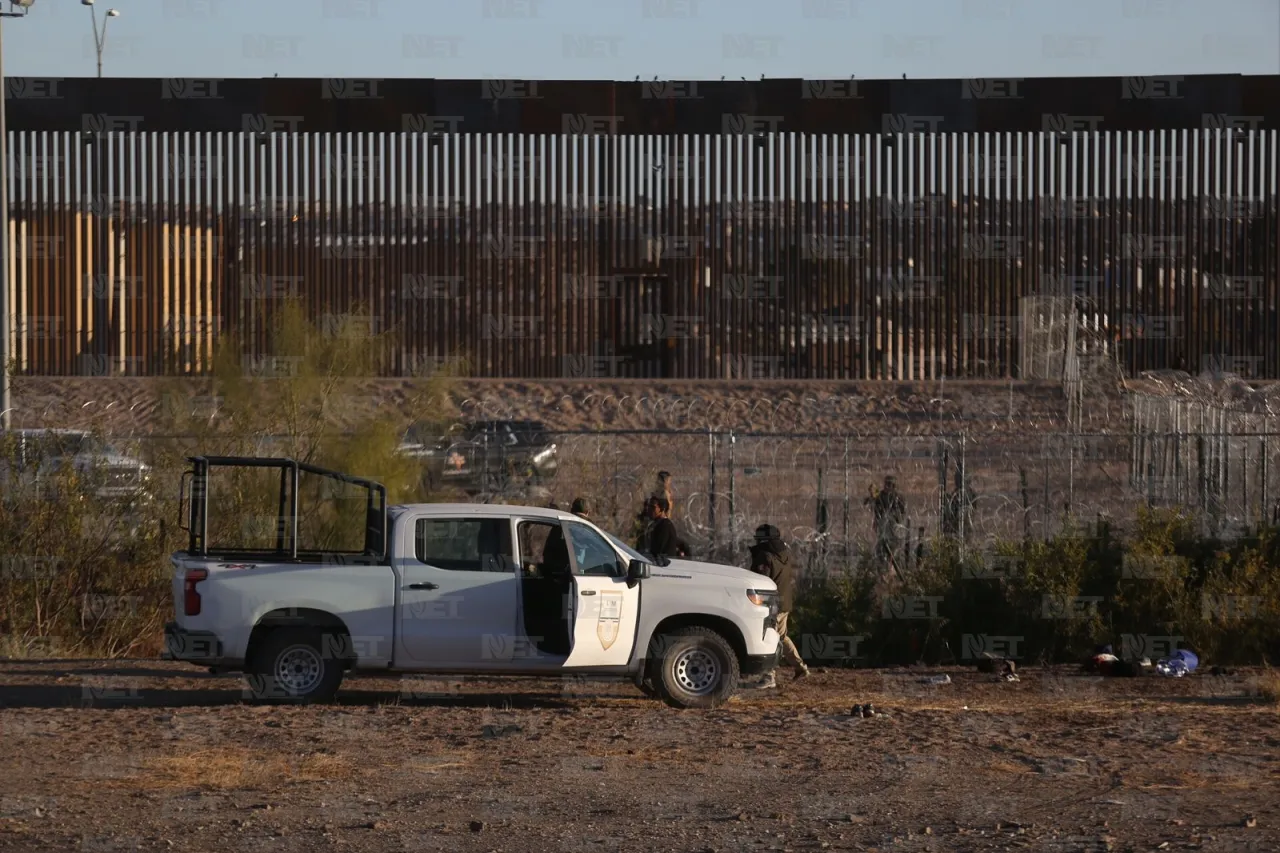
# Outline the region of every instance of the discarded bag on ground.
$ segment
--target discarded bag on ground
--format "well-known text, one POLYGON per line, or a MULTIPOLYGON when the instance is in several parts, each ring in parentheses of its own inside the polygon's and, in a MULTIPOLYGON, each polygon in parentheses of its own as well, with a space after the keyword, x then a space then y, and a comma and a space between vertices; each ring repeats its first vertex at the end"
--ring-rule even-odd
POLYGON ((1163 658, 1157 662, 1156 669, 1158 673, 1167 677, 1183 677, 1195 671, 1199 664, 1198 656, 1189 650, 1182 649, 1175 652, 1167 658, 1163 658))

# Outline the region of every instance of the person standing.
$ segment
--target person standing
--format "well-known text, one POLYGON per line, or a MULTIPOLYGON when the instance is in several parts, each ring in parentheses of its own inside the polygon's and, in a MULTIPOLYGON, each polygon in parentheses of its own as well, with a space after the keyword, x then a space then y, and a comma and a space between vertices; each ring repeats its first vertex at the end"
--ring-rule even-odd
POLYGON ((670 517, 670 503, 664 498, 652 498, 651 503, 653 521, 648 537, 649 553, 656 558, 667 557, 683 558, 689 555, 689 548, 680 538, 673 522, 670 517))
POLYGON ((572 502, 570 512, 586 520, 590 520, 589 508, 586 499, 579 497, 572 502))
POLYGON ((897 489, 896 478, 892 475, 884 477, 883 488, 878 492, 872 491, 872 495, 864 500, 864 504, 872 507, 876 537, 875 556, 878 562, 886 563, 896 569, 896 556, 904 536, 906 516, 904 499, 897 489))
MULTIPOLYGON (((795 678, 799 679, 807 677, 811 673, 788 634, 789 615, 794 606, 794 566, 789 549, 782 540, 778 528, 768 524, 761 524, 755 531, 755 545, 750 548, 751 563, 750 570, 773 580, 778 587, 779 611, 776 617, 776 629, 779 635, 779 649, 784 660, 794 668, 795 678)), ((761 690, 776 687, 776 675, 771 671, 756 687, 761 690)))

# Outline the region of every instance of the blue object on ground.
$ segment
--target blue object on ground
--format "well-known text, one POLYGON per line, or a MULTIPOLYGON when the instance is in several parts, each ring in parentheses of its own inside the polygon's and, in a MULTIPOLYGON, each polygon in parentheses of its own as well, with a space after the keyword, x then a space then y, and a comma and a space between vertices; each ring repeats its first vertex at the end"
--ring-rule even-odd
POLYGON ((1157 671, 1162 675, 1173 677, 1182 677, 1196 670, 1199 662, 1198 656, 1189 650, 1176 650, 1172 655, 1159 661, 1156 666, 1157 671))

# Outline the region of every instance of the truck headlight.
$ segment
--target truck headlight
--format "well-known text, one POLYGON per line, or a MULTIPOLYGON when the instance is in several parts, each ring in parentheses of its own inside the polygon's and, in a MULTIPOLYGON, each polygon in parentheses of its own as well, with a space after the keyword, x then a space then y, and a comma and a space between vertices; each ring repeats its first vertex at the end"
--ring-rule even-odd
POLYGON ((771 612, 775 610, 777 605, 778 599, 776 591, 750 589, 746 591, 748 599, 753 605, 769 607, 771 612))

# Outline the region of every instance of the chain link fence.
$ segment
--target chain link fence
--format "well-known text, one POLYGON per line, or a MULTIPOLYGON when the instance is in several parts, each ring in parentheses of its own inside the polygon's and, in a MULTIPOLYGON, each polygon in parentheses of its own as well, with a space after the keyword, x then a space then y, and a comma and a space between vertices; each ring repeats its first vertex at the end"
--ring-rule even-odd
POLYGON ((607 527, 624 534, 663 469, 672 472, 676 522, 696 553, 742 563, 754 528, 764 522, 778 527, 796 550, 829 566, 843 555, 851 562, 876 546, 872 502, 886 475, 895 477, 906 506, 905 517, 891 536, 900 561, 909 562, 938 535, 956 535, 976 544, 997 539, 1051 536, 1072 518, 1123 517, 1131 514, 1136 496, 1128 481, 1129 437, 1045 434, 984 440, 964 434, 917 436, 874 434, 821 435, 707 430, 557 434, 560 470, 546 491, 562 507, 580 495, 597 507, 597 519, 607 527))
MULTIPOLYGON (((1123 530, 1142 507, 1182 509, 1198 517, 1206 534, 1231 538, 1275 520, 1280 490, 1280 425, 1274 421, 1276 388, 1171 373, 1141 375, 1141 384, 1116 395, 1114 382, 1088 381, 1083 418, 1071 419, 1060 383, 999 386, 892 387, 838 395, 782 389, 774 396, 731 388, 717 396, 681 396, 657 387, 648 393, 537 393, 529 387, 426 402, 460 422, 545 419, 557 456, 556 474, 532 485, 509 473, 501 455, 485 458, 496 476, 482 476, 478 487, 461 493, 423 487, 417 500, 454 499, 568 506, 577 496, 589 500, 594 521, 631 540, 637 515, 660 470, 672 472, 676 524, 698 557, 743 564, 754 527, 764 522, 777 526, 808 565, 851 566, 877 547, 871 498, 887 476, 895 477, 907 510, 892 539, 900 561, 909 562, 941 536, 955 536, 977 551, 997 540, 1049 538, 1074 525, 1091 526, 1101 517, 1123 530), (601 428, 565 428, 566 424, 600 424, 601 428)), ((144 422, 177 414, 201 420, 219 418, 220 397, 139 396, 86 401, 20 396, 15 426, 94 425, 116 452, 128 452, 157 467, 154 478, 162 501, 170 493, 176 505, 179 464, 184 454, 221 452, 193 438, 148 434, 144 422)), ((341 410, 404 415, 396 395, 370 387, 367 394, 341 394, 341 410)), ((252 453, 280 455, 281 444, 264 435, 252 453)), ((334 432, 351 428, 335 417, 334 432)))
MULTIPOLYGON (((886 476, 894 476, 907 510, 890 541, 899 565, 909 565, 940 536, 954 536, 978 551, 999 540, 1052 537, 1073 524, 1091 525, 1101 517, 1123 530, 1141 507, 1181 507, 1200 516, 1207 531, 1230 537, 1272 520, 1273 503, 1280 494, 1280 433, 1234 437, 1223 446, 1215 435, 1192 433, 1097 434, 960 432, 931 435, 770 433, 707 428, 703 430, 609 430, 548 432, 558 460, 554 476, 529 481, 496 456, 485 459, 494 476, 481 472, 471 490, 422 488, 421 499, 569 506, 575 498, 586 498, 595 522, 630 541, 643 500, 657 488, 657 471, 671 471, 675 523, 697 557, 743 565, 755 526, 766 522, 779 528, 806 566, 851 567, 878 544, 871 502, 886 476), (1219 454, 1183 452, 1176 467, 1160 449, 1217 447, 1219 454)), ((149 463, 174 462, 173 436, 113 440, 115 448, 131 446, 149 463)), ((177 472, 158 472, 160 482, 172 481, 176 500, 177 472)), ((273 454, 270 437, 264 437, 260 453, 273 454)))

